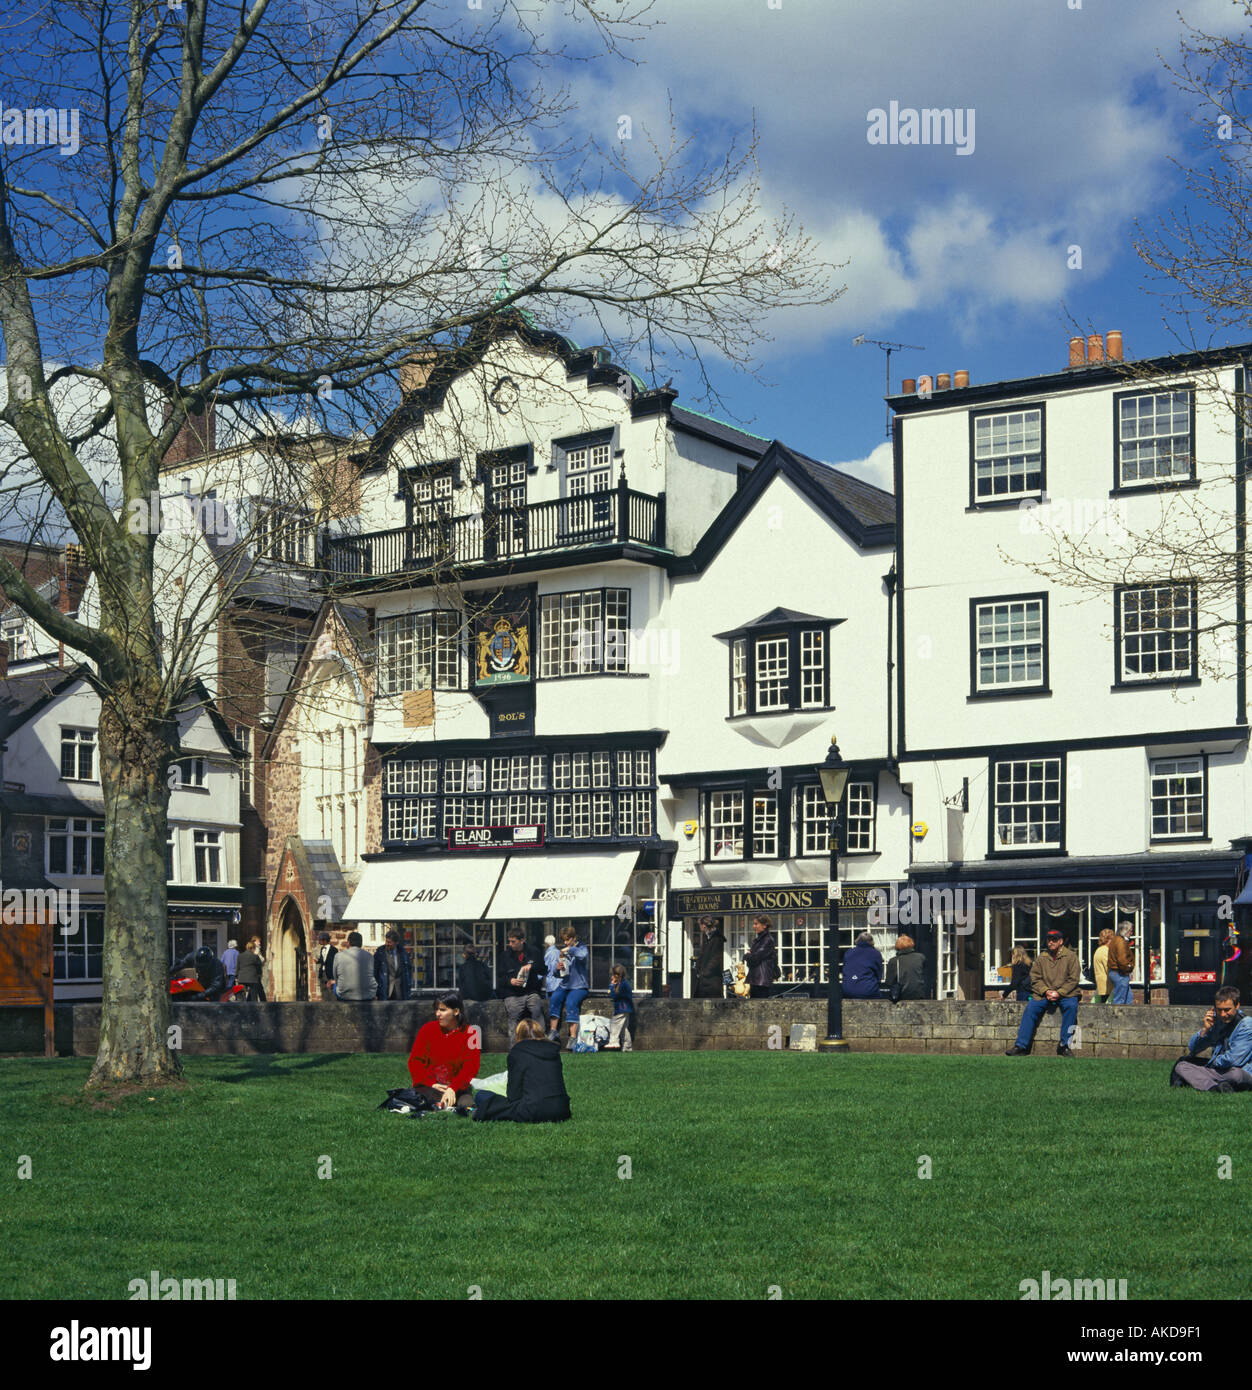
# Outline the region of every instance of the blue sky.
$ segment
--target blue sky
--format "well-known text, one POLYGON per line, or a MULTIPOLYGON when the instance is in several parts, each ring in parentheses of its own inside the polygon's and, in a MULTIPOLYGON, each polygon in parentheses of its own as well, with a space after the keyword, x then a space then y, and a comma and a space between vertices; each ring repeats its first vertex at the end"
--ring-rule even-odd
MULTIPOLYGON (((1160 59, 1176 60, 1182 31, 1175 0, 878 0, 872 5, 836 0, 658 0, 650 16, 662 22, 631 50, 637 65, 598 64, 573 76, 581 121, 594 132, 624 112, 646 128, 665 130, 671 101, 679 127, 709 147, 756 122, 766 203, 792 207, 829 260, 849 262, 838 274, 848 291, 830 307, 780 313, 761 326, 775 341, 762 343, 764 387, 719 367, 715 379, 736 406, 737 422, 830 462, 870 461, 859 472, 885 483, 883 356, 877 348, 851 345, 855 334, 924 345, 925 351, 893 355, 893 378, 968 368, 975 383, 1062 369, 1074 321, 1085 331, 1123 330, 1128 357, 1152 356, 1177 346, 1160 301, 1144 291, 1148 273, 1132 247, 1136 221, 1147 227, 1181 202, 1183 174, 1171 163, 1195 157, 1190 101, 1176 91, 1160 59), (869 144, 867 113, 894 101, 902 107, 974 110, 974 149, 869 144), (1081 247, 1082 269, 1069 269, 1070 247, 1081 247)), ((1244 13, 1229 0, 1184 5, 1186 19, 1215 32, 1236 27, 1244 13)), ((694 374, 680 374, 674 385, 694 388, 694 374)), ((679 402, 698 405, 686 388, 679 402)))

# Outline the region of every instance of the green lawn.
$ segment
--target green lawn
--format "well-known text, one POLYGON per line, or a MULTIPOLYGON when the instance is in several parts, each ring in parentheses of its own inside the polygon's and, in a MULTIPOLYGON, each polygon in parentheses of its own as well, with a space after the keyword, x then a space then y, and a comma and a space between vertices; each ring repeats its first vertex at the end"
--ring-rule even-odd
MULTIPOLYGON (((87 1061, 0 1061, 0 1150, 10 1186, 3 1203, 0 1296, 61 1298, 126 1297, 128 1282, 157 1268, 165 1278, 236 1278, 238 1298, 466 1298, 474 1285, 485 1299, 576 1297, 762 1297, 776 1284, 784 1297, 1017 1298, 1022 1278, 1126 1278, 1130 1298, 1202 1297, 1247 1288, 1250 1259, 1238 1234, 1247 1226, 1252 1098, 1167 1089, 1167 1064, 1097 1059, 854 1056, 711 1052, 567 1057, 566 1072, 575 1119, 564 1126, 479 1125, 453 1117, 418 1121, 373 1110, 388 1088, 408 1083, 400 1056, 187 1057, 189 1085, 96 1108, 81 1093, 87 1061), (19 1155, 30 1155, 32 1177, 16 1178, 19 1155), (1233 1160, 1232 1181, 1217 1177, 1222 1154, 1233 1160), (334 1165, 330 1180, 317 1177, 321 1155, 334 1165), (918 1178, 920 1157, 929 1155, 933 1177, 918 1178)), ((502 1057, 487 1057, 483 1073, 501 1069, 502 1057)))

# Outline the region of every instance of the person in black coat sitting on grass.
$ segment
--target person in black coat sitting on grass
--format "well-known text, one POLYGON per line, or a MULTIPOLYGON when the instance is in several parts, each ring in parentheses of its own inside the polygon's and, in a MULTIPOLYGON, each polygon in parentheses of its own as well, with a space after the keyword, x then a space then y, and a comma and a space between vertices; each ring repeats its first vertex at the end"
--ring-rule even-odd
POLYGON ((559 1122, 571 1119, 569 1098, 564 1085, 560 1044, 547 1041, 544 1025, 532 1019, 523 1019, 518 1022, 515 1032, 516 1041, 507 1059, 507 1095, 503 1096, 482 1089, 476 1093, 473 1114, 475 1120, 490 1121, 499 1120, 526 1123, 559 1122))

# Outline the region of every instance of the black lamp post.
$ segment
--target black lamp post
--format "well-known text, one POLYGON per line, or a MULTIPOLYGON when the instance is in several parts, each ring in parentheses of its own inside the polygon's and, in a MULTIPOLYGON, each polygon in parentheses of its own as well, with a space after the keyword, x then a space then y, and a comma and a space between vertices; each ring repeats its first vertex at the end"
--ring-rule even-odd
POLYGON ((848 1052, 848 1044, 842 1037, 842 989, 838 934, 838 897, 830 896, 833 885, 839 883, 839 855, 841 847, 842 827, 839 811, 849 777, 849 768, 843 763, 836 739, 832 737, 825 761, 817 769, 824 797, 828 806, 829 881, 827 900, 828 922, 827 961, 828 971, 827 994, 827 1037, 819 1043, 820 1050, 831 1052, 848 1052))

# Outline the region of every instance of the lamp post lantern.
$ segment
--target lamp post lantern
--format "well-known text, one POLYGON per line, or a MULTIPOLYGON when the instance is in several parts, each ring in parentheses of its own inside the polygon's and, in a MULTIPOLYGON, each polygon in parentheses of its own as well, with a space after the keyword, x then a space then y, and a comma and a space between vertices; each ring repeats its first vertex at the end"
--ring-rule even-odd
POLYGON ((828 928, 827 949, 827 1037, 818 1044, 820 1050, 835 1053, 847 1053, 850 1048, 842 1036, 842 988, 838 933, 838 904, 841 893, 839 874, 839 858, 843 829, 839 811, 846 787, 850 770, 842 759, 836 739, 832 737, 825 761, 816 769, 828 808, 829 881, 827 897, 828 928))

